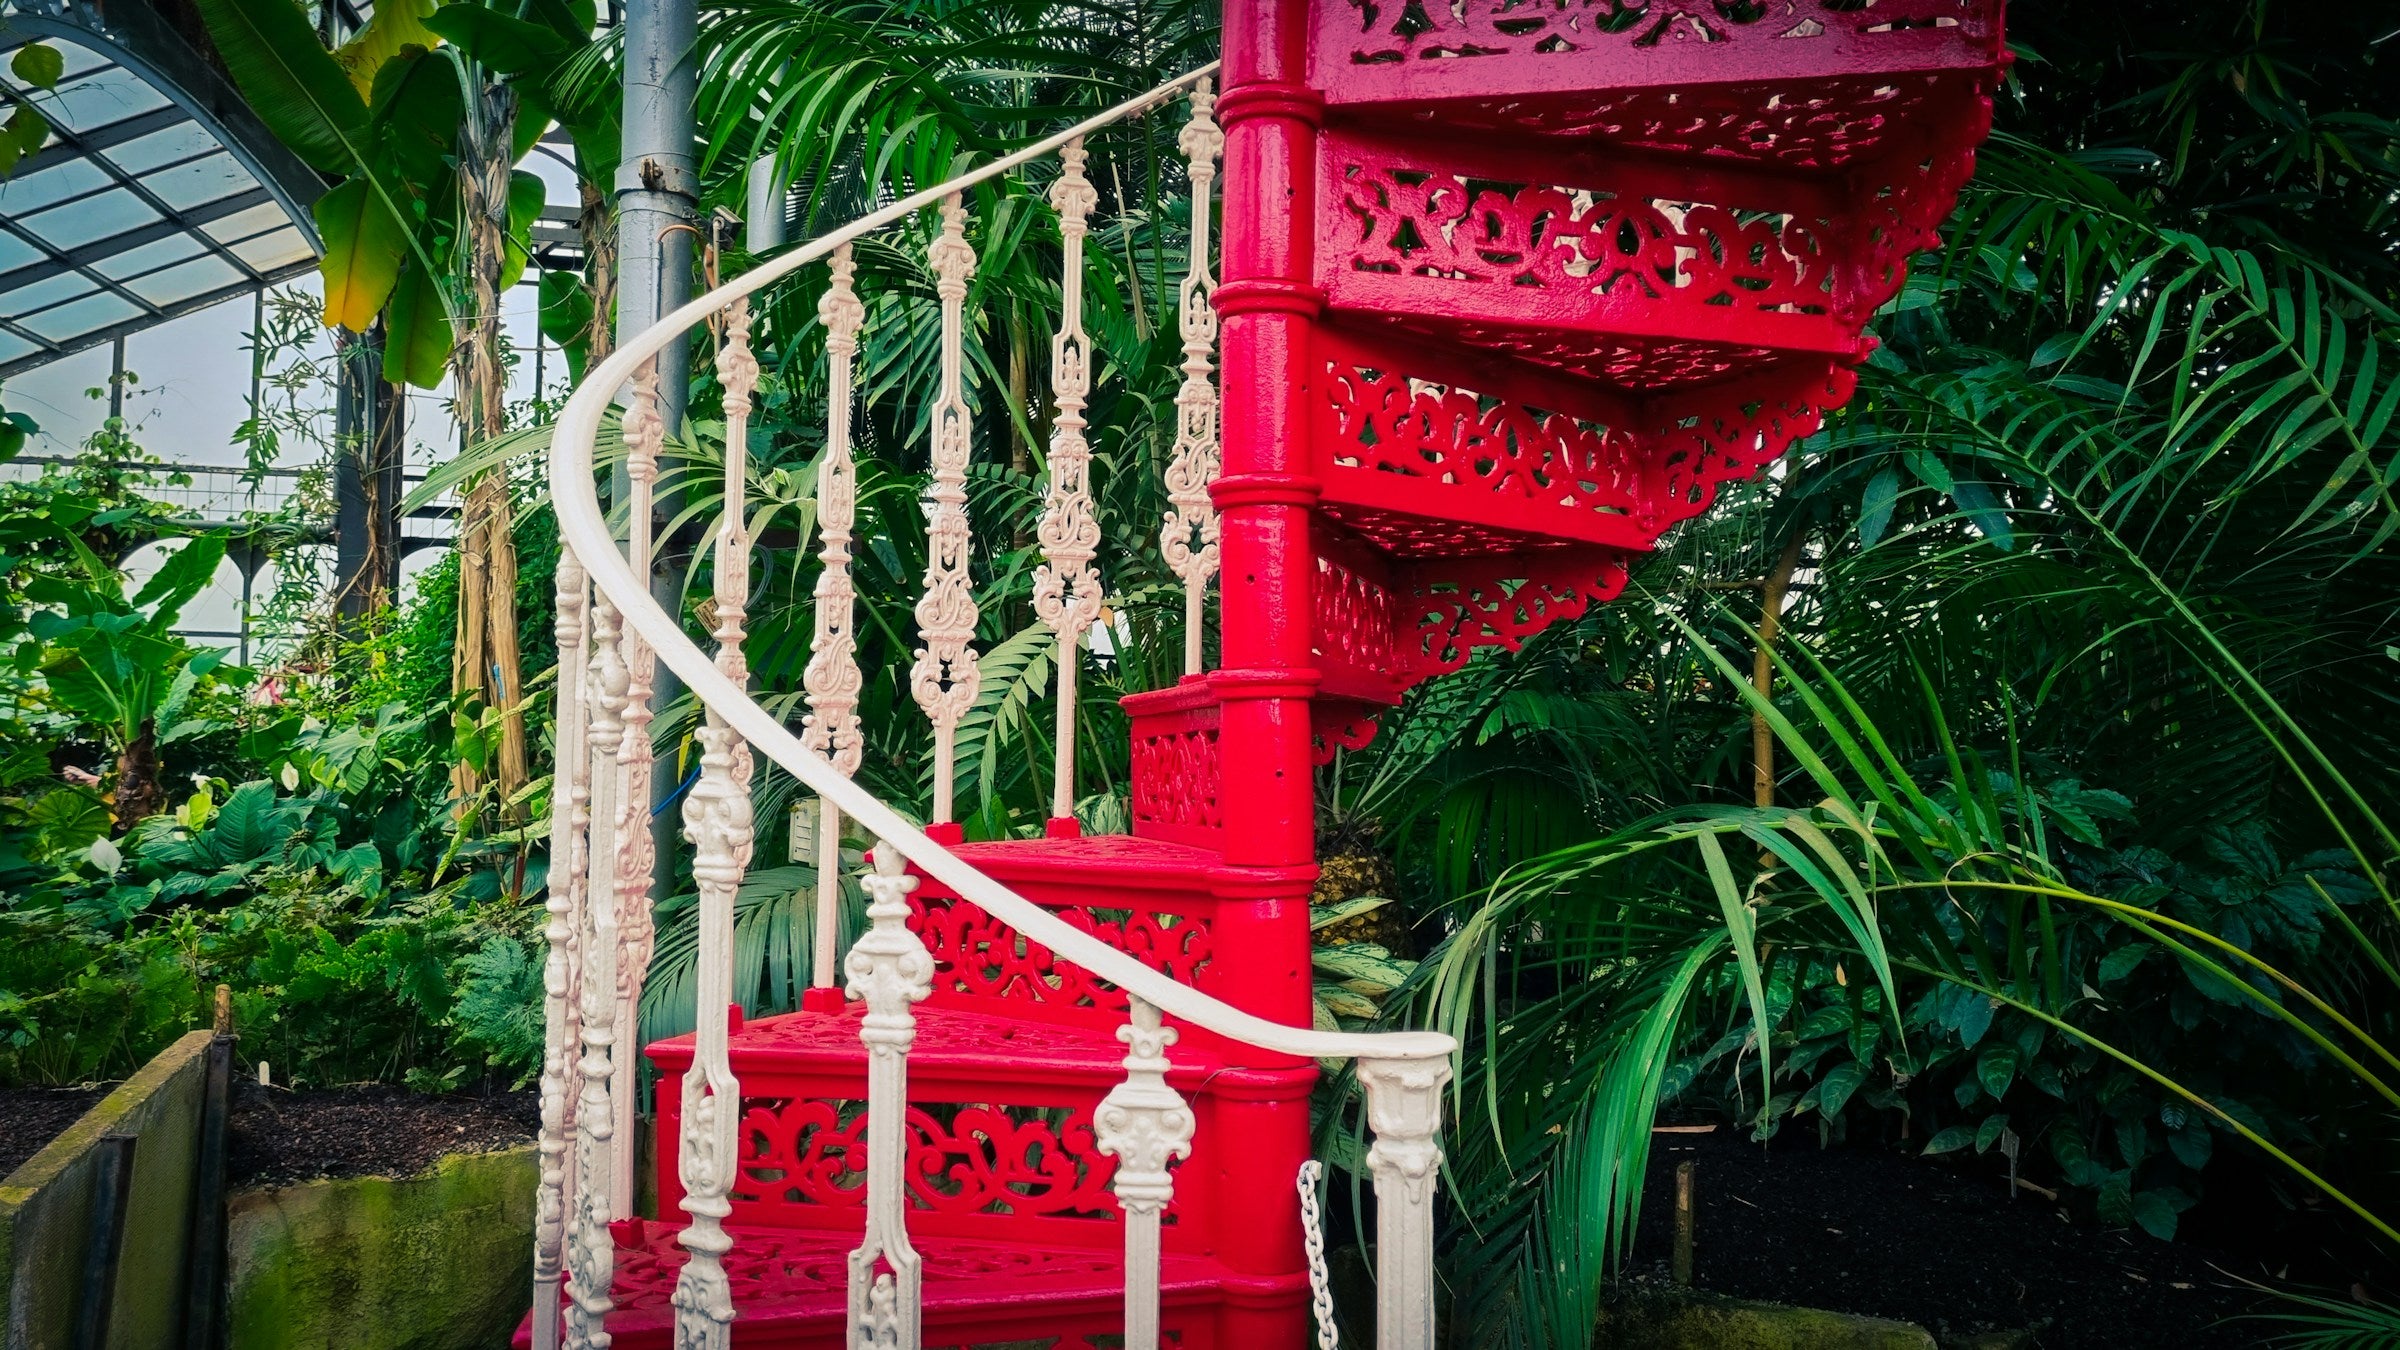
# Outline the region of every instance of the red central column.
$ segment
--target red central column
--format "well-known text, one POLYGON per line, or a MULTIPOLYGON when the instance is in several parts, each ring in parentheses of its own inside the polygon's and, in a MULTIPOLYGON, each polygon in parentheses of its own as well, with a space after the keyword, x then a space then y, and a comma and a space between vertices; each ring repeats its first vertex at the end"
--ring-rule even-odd
MULTIPOLYGON (((1249 872, 1246 902, 1223 905, 1212 937, 1219 951, 1241 951, 1242 988, 1215 991, 1239 1006, 1290 1025, 1308 1026, 1312 1015, 1307 902, 1315 871, 1310 699, 1318 683, 1311 630, 1311 513, 1318 496, 1301 435, 1311 327, 1322 304, 1312 285, 1316 135, 1323 101, 1306 83, 1306 0, 1226 0, 1219 117, 1225 130, 1221 314, 1223 468, 1211 494, 1221 515, 1222 659, 1209 682, 1221 706, 1219 799, 1224 819, 1225 862, 1249 872)), ((1231 1291, 1219 1319, 1224 1345, 1298 1350, 1306 1336, 1304 1263, 1294 1179, 1308 1151, 1308 1063, 1251 1051, 1241 1057, 1258 1072, 1249 1091, 1220 1078, 1222 1144, 1213 1157, 1229 1224, 1218 1247, 1229 1267, 1258 1281, 1248 1292, 1231 1291)))
POLYGON ((1217 108, 1225 128, 1224 281, 1217 293, 1223 356, 1223 469, 1212 495, 1222 515, 1222 661, 1211 681, 1223 704, 1222 793, 1228 863, 1286 867, 1314 864, 1309 701, 1318 679, 1312 652, 1310 518, 1320 487, 1309 474, 1301 428, 1307 388, 1309 333, 1322 301, 1312 284, 1316 132, 1323 101, 1304 81, 1305 5, 1301 0, 1229 0, 1224 26, 1224 95, 1217 108))

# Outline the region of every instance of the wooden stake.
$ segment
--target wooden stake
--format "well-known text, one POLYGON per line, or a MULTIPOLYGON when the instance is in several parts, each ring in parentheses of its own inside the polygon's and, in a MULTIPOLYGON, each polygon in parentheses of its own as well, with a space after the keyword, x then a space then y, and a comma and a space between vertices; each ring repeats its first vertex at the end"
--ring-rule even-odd
MULTIPOLYGON (((1772 648, 1778 633, 1784 598, 1801 557, 1806 534, 1805 528, 1795 528, 1772 572, 1763 582, 1763 601, 1753 673, 1754 687, 1761 696, 1771 697, 1773 688, 1772 648)), ((1765 714, 1754 711, 1752 721, 1754 772, 1754 805, 1763 808, 1775 805, 1774 735, 1765 714)))
POLYGON ((1675 1173, 1675 1196, 1672 1274, 1675 1284, 1688 1287, 1693 1282, 1695 1221, 1694 1204, 1695 1162, 1685 1161, 1678 1164, 1675 1173))
POLYGON ((213 1014, 213 1029, 216 1035, 230 1035, 232 1031, 232 1017, 229 985, 220 984, 215 987, 213 1014))

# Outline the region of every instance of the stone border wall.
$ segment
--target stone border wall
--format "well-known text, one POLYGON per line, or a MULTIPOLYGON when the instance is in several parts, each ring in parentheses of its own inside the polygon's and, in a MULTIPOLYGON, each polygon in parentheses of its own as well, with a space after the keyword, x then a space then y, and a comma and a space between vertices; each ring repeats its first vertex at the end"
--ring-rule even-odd
POLYGON ((156 1057, 0 1183, 0 1321, 7 1350, 47 1350, 72 1343, 91 1231, 99 1142, 104 1135, 127 1134, 137 1137, 108 1337, 109 1350, 154 1350, 179 1344, 208 1047, 214 1034, 206 1029, 188 1033, 156 1057))
POLYGON ((506 1345, 530 1303, 537 1154, 531 1143, 498 1152, 449 1154, 420 1176, 325 1179, 235 1191, 228 1202, 228 1343, 242 1350, 318 1350, 332 1344, 351 1350, 485 1350, 506 1345))

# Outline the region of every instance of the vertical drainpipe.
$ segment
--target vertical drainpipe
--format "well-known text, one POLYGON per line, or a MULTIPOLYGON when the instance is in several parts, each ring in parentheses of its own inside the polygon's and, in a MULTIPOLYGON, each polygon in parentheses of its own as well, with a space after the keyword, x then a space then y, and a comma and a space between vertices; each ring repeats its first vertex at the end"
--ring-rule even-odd
MULTIPOLYGON (((694 224, 698 184, 694 156, 697 69, 695 0, 640 0, 624 8, 625 60, 622 153, 615 184, 619 225, 617 334, 620 346, 692 298, 694 224)), ((666 894, 680 840, 679 813, 668 807, 681 783, 680 765, 671 754, 663 757, 652 779, 653 901, 666 894)), ((658 353, 658 409, 671 434, 682 434, 688 394, 689 338, 680 336, 658 353)), ((650 580, 652 595, 670 614, 680 613, 684 545, 661 533, 650 580)), ((657 671, 653 707, 665 708, 683 692, 681 684, 662 664, 657 671)), ((619 1029, 618 1054, 640 1055, 639 1027, 619 1029)), ((678 504, 663 491, 655 501, 655 520, 673 520, 678 504)), ((621 463, 612 475, 614 498, 622 502, 630 487, 621 463)))
MULTIPOLYGON (((696 88, 694 0, 648 0, 626 8, 623 154, 616 181, 619 222, 618 342, 622 345, 691 298, 694 236, 688 228, 695 219, 697 184, 693 153, 696 88)), ((671 432, 681 433, 686 409, 690 340, 681 336, 659 353, 658 409, 671 432)), ((682 548, 662 534, 651 579, 653 596, 671 613, 679 611, 682 548)), ((660 811, 651 822, 658 847, 660 885, 669 875, 678 833, 673 811, 660 811)), ((682 777, 669 760, 654 777, 653 807, 660 807, 673 795, 682 777)), ((663 666, 659 669, 654 706, 664 707, 682 693, 680 684, 663 666)), ((655 517, 662 522, 673 517, 676 504, 660 493, 655 517)), ((621 465, 611 480, 620 500, 626 488, 621 465)))

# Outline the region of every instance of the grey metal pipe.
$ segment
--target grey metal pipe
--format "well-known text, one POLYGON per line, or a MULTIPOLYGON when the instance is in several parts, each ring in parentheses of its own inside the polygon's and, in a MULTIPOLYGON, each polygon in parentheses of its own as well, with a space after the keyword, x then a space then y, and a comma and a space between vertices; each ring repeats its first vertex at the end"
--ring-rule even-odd
MULTIPOLYGON (((646 0, 626 6, 622 157, 616 179, 619 228, 618 341, 642 332, 691 299, 697 192, 694 112, 697 96, 696 5, 693 0, 646 0)), ((668 806, 682 776, 670 766, 653 778, 654 898, 664 894, 680 838, 678 814, 668 806)), ((681 434, 686 411, 690 354, 688 339, 681 336, 659 352, 658 408, 671 434, 681 434)), ((651 576, 651 594, 671 612, 679 612, 684 548, 663 534, 651 576)), ((663 667, 659 670, 653 706, 666 707, 683 693, 680 683, 663 667)), ((661 522, 675 518, 677 503, 660 492, 654 517, 661 522)), ((611 480, 620 502, 628 489, 621 466, 611 480)))

